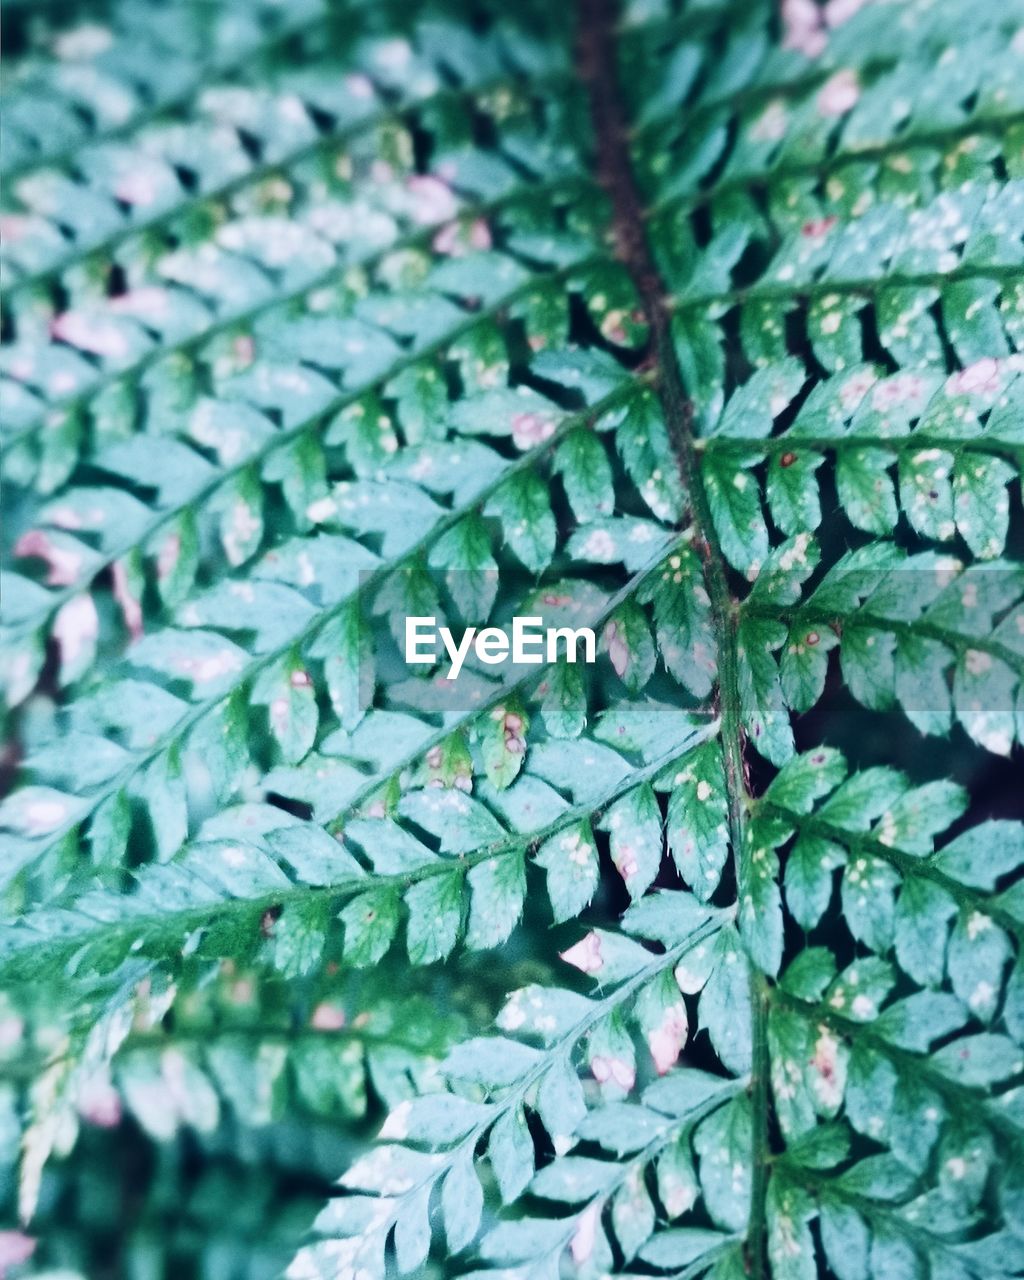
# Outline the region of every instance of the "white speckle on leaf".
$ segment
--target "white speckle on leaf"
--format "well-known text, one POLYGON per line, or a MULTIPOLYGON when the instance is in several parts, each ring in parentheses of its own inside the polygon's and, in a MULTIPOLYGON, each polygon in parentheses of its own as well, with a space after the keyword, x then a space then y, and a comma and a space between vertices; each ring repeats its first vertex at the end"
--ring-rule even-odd
POLYGON ((94 59, 111 47, 114 37, 110 28, 94 23, 85 23, 56 37, 53 44, 54 54, 63 61, 82 61, 94 59))
POLYGON ((839 117, 851 111, 860 98, 860 88, 857 72, 848 68, 837 71, 822 87, 817 96, 817 105, 819 114, 825 117, 839 117))
POLYGON ((966 927, 969 940, 973 942, 983 933, 993 928, 993 923, 990 917, 980 912, 975 911, 968 917, 966 927))
POLYGON ((91 595, 80 595, 66 602, 57 613, 53 626, 53 635, 58 646, 62 668, 72 668, 81 657, 92 651, 99 633, 99 619, 91 595))
POLYGON ((115 189, 115 194, 118 200, 131 205, 144 208, 153 204, 158 194, 158 188, 153 178, 150 174, 139 172, 129 172, 118 179, 115 189))
POLYGON ((828 0, 824 9, 825 22, 829 27, 834 28, 844 24, 874 0, 828 0))
POLYGON ((526 1022, 527 1016, 522 1006, 522 991, 516 991, 508 1000, 496 1020, 497 1024, 501 1029, 512 1032, 519 1030, 526 1022))
POLYGON ((990 671, 993 664, 992 656, 987 653, 974 649, 969 649, 964 656, 965 667, 971 675, 980 676, 990 671))
POLYGON ((570 1250, 574 1262, 578 1267, 588 1260, 593 1253, 596 1235, 597 1226, 600 1214, 600 1202, 596 1201, 585 1209, 579 1217, 577 1227, 570 1244, 570 1250))
POLYGON ((789 120, 789 114, 783 99, 775 99, 770 103, 751 127, 750 134, 752 140, 760 142, 778 142, 785 136, 789 120))
POLYGON ((980 981, 976 985, 968 1000, 969 1007, 976 1012, 986 1009, 991 1003, 996 993, 992 985, 985 981, 980 981))
POLYGON ((198 684, 214 681, 237 670, 241 663, 241 656, 229 649, 201 657, 184 654, 177 659, 175 665, 178 671, 198 684))
POLYGON ((385 1120, 380 1131, 379 1137, 384 1140, 403 1141, 408 1135, 407 1121, 412 1105, 411 1100, 406 1099, 399 1103, 389 1114, 385 1120))
POLYGON ((331 518, 337 511, 336 503, 333 498, 328 496, 319 499, 310 504, 306 510, 306 517, 314 524, 319 524, 331 518))
POLYGON ((261 524, 258 516, 246 500, 237 500, 232 507, 230 517, 223 535, 224 550, 231 565, 239 565, 244 561, 248 553, 248 547, 253 538, 258 534, 261 524))
POLYGON ((360 73, 355 73, 345 77, 344 84, 347 91, 357 99, 366 100, 374 97, 374 90, 372 82, 368 77, 360 73))
POLYGON ((68 815, 70 811, 68 803, 59 797, 53 796, 30 801, 25 807, 19 829, 27 836, 32 837, 47 834, 58 828, 68 815))

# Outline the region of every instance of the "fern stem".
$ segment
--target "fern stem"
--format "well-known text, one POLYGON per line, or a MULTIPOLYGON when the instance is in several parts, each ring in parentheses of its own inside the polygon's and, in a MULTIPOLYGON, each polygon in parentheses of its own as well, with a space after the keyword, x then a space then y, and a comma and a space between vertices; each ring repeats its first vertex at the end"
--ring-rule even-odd
POLYGON ((702 453, 738 454, 744 456, 759 453, 769 456, 779 453, 814 451, 840 451, 848 449, 874 449, 892 453, 895 457, 904 452, 932 449, 942 450, 956 458, 966 454, 1007 457, 1019 466, 1024 462, 1024 453, 1021 446, 1010 441, 981 436, 962 439, 916 430, 901 436, 852 433, 830 435, 813 435, 788 431, 778 436, 763 439, 728 436, 706 436, 695 441, 695 447, 702 453))
MULTIPOLYGON (((673 339, 667 285, 660 275, 647 236, 643 209, 628 148, 629 125, 618 81, 614 15, 611 0, 579 0, 579 61, 581 77, 589 87, 599 180, 611 199, 616 254, 631 275, 652 333, 654 355, 659 373, 658 390, 670 443, 693 518, 696 546, 701 550, 716 637, 719 701, 731 845, 738 879, 742 884, 746 811, 748 802, 740 709, 736 620, 723 556, 716 534, 694 444, 693 415, 673 339)), ((746 1245, 748 1273, 756 1279, 766 1274, 766 1211, 769 1086, 766 997, 764 980, 753 965, 753 995, 751 1007, 753 1060, 750 1086, 752 1101, 751 1206, 746 1245)))
MULTIPOLYGON (((218 1023, 214 1025, 175 1027, 170 1030, 161 1029, 133 1030, 114 1051, 109 1061, 127 1056, 171 1049, 179 1045, 208 1045, 215 1036, 293 1046, 297 1041, 318 1042, 334 1045, 357 1043, 368 1047, 383 1046, 404 1049, 411 1052, 422 1051, 422 1045, 397 1033, 382 1033, 348 1025, 336 1028, 263 1023, 218 1023)), ((81 1057, 81 1044, 76 1049, 56 1054, 0 1063, 0 1083, 32 1080, 42 1072, 57 1066, 75 1062, 81 1057)), ((435 1053, 443 1051, 435 1045, 435 1053)))
POLYGON ((961 281, 985 279, 1015 283, 1021 279, 1021 266, 1017 264, 999 264, 977 265, 968 262, 947 271, 935 271, 880 274, 869 277, 854 277, 843 279, 818 279, 789 284, 763 280, 744 287, 692 296, 675 295, 667 305, 672 312, 698 310, 718 305, 733 306, 752 301, 796 302, 832 294, 871 294, 880 290, 940 288, 961 281))

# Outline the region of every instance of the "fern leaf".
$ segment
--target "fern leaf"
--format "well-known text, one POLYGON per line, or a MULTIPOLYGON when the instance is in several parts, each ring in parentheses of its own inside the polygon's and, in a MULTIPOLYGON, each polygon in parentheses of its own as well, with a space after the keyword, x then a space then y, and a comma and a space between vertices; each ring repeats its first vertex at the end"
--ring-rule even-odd
MULTIPOLYGON (((12 734, 0 811, 1 894, 13 920, 0 933, 0 1129, 20 1134, 16 1195, 22 1220, 51 1213, 45 1182, 85 1129, 134 1117, 146 1145, 196 1136, 196 1163, 279 1148, 291 1132, 338 1183, 310 1229, 288 1228, 291 1280, 382 1280, 387 1275, 666 1276, 739 1280, 1007 1280, 1021 1273, 1024 828, 1009 773, 1024 735, 1024 579, 1019 561, 1024 280, 1020 4, 583 0, 574 7, 451 3, 152 6, 117 0, 94 20, 87 2, 16 25, 7 119, 2 371, 7 522, 0 674, 12 734), (518 617, 595 633, 595 654, 502 665, 452 638, 518 617), (430 617, 447 629, 432 657, 407 658, 405 624, 430 617)), ((0 1270, 27 1257, 21 1234, 0 1242, 0 1270)))

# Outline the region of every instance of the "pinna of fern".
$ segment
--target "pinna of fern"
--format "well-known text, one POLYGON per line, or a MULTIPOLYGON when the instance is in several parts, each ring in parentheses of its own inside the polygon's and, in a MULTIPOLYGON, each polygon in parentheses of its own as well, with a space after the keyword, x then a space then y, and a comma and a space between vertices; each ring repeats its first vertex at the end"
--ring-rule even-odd
POLYGON ((25 60, 11 87, 4 355, 5 482, 12 497, 0 654, 17 750, 17 783, 0 805, 6 906, 0 972, 33 1050, 18 1048, 22 1216, 98 1097, 120 1099, 153 1137, 326 1121, 351 1138, 337 1156, 338 1185, 290 1264, 295 1280, 447 1275, 986 1280, 1023 1274, 1024 838, 1005 779, 1024 732, 1024 571, 1019 565, 1024 235, 1021 7, 945 3, 581 2, 576 13, 426 0, 414 5, 211 6, 213 36, 198 42, 188 5, 148 31, 132 0, 118 0, 108 26, 73 25, 25 60), (597 629, 602 653, 593 669, 557 663, 502 675, 470 663, 455 683, 396 663, 396 618, 429 613, 458 624, 533 612, 597 629), (458 1018, 434 1018, 436 1036, 404 1038, 385 983, 435 975, 458 1018), (268 1021, 216 1005, 223 983, 274 1016, 268 1021), (354 1127, 362 1112, 388 1113, 373 1144, 354 1127))

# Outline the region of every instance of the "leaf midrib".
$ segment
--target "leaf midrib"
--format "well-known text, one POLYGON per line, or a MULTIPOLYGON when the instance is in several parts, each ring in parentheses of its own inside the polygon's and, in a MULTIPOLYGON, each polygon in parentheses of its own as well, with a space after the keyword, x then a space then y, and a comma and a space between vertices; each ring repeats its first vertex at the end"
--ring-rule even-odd
MULTIPOLYGON (((693 407, 688 398, 672 332, 669 283, 662 277, 650 244, 629 148, 630 128, 618 78, 614 12, 610 0, 578 0, 580 75, 589 88, 599 178, 612 203, 617 256, 632 278, 651 331, 658 390, 670 444, 684 492, 690 504, 696 544, 701 547, 717 653, 718 695, 731 848, 738 885, 745 883, 746 815, 749 799, 746 785, 735 615, 724 556, 714 524, 694 442, 693 407)), ((766 1198, 770 1091, 765 981, 755 963, 751 965, 752 1121, 751 1162, 751 1204, 746 1241, 747 1263, 754 1278, 765 1277, 767 1262, 766 1198)))

